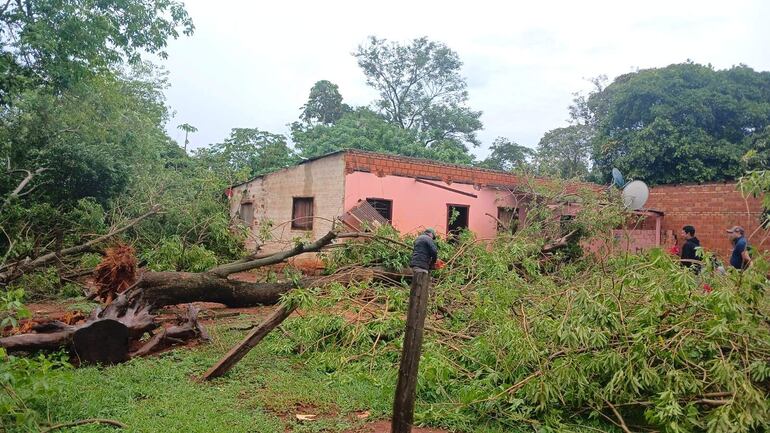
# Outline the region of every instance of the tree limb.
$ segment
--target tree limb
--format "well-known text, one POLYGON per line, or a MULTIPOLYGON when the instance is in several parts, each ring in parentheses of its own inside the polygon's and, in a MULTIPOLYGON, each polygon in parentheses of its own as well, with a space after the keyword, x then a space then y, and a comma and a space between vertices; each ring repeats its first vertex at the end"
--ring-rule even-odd
POLYGON ((34 171, 24 170, 10 170, 6 173, 10 174, 18 172, 25 173, 25 176, 14 189, 8 195, 0 207, 0 210, 14 199, 24 195, 28 194, 33 188, 25 192, 24 190, 34 178, 49 169, 45 168, 39 168, 34 171))
POLYGON ((0 271, 0 283, 5 283, 18 277, 23 273, 39 267, 46 266, 58 260, 62 257, 78 254, 89 251, 93 246, 103 242, 123 232, 136 225, 145 219, 159 212, 160 207, 156 205, 144 214, 129 221, 121 227, 112 229, 106 234, 79 245, 48 253, 31 260, 29 259, 12 263, 1 267, 0 271))
POLYGON ((41 431, 41 433, 47 433, 59 429, 78 426, 97 423, 111 425, 120 428, 127 428, 127 426, 120 422, 115 420, 107 419, 95 418, 90 419, 86 419, 72 422, 53 425, 41 431))
POLYGON ((245 262, 237 262, 221 265, 210 270, 207 273, 222 277, 235 273, 250 270, 255 268, 279 263, 291 257, 304 253, 321 251, 319 250, 330 243, 337 237, 337 233, 330 231, 325 235, 312 243, 306 244, 297 244, 294 248, 273 254, 269 256, 245 262))

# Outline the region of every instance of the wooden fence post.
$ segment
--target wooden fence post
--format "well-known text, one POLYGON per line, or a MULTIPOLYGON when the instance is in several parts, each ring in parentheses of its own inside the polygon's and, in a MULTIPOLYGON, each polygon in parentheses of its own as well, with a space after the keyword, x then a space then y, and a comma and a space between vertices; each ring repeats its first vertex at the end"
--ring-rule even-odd
POLYGON ((427 314, 427 305, 429 296, 430 274, 426 271, 415 271, 412 281, 409 302, 406 327, 394 401, 391 433, 410 433, 412 428, 414 404, 425 319, 427 314))

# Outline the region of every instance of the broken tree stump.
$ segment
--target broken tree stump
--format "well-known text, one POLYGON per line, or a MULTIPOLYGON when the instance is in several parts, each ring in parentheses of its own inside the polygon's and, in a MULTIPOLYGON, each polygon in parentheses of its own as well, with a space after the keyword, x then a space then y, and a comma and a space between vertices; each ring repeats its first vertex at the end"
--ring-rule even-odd
POLYGON ((76 330, 72 338, 72 346, 73 352, 81 364, 94 364, 111 365, 128 360, 129 346, 129 328, 124 324, 114 319, 103 319, 88 324, 76 330))
POLYGON ((204 381, 219 377, 225 374, 237 363, 267 335, 287 318, 297 308, 292 306, 280 306, 246 336, 244 340, 234 347, 218 362, 207 371, 203 376, 204 381))
POLYGON ((412 428, 415 395, 425 320, 427 313, 427 305, 429 296, 430 276, 429 272, 415 269, 412 281, 408 309, 406 327, 395 395, 394 400, 391 433, 410 433, 412 428))

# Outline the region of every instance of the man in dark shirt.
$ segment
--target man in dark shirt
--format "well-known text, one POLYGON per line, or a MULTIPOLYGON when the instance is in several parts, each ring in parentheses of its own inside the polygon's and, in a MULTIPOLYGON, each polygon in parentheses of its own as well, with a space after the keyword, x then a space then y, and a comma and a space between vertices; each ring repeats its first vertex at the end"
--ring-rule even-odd
POLYGON ((685 241, 682 247, 680 255, 682 266, 690 268, 697 272, 700 268, 698 263, 697 252, 697 248, 700 248, 700 244, 699 240, 695 235, 695 229, 692 225, 687 225, 682 228, 685 241))
POLYGON ((415 240, 410 266, 419 270, 428 271, 434 267, 437 259, 438 250, 435 243, 436 233, 434 229, 428 228, 419 236, 415 240))
POLYGON ((731 266, 740 270, 746 269, 751 263, 748 251, 748 246, 747 241, 744 235, 745 232, 742 226, 735 226, 727 231, 734 246, 730 261, 731 266))

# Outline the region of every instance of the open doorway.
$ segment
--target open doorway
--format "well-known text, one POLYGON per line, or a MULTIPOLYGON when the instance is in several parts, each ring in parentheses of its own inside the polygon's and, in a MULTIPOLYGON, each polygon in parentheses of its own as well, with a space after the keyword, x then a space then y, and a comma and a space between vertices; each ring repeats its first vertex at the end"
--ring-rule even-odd
POLYGON ((447 236, 450 238, 457 236, 461 231, 468 228, 469 218, 469 206, 465 205, 457 205, 447 204, 447 236))

